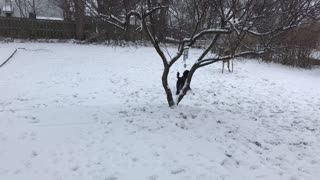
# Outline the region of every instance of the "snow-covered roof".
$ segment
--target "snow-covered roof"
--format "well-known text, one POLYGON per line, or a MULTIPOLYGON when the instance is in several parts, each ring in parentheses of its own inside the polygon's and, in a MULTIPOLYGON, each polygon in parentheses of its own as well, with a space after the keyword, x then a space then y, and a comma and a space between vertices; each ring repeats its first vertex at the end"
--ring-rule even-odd
POLYGON ((47 17, 41 16, 37 16, 36 19, 49 20, 58 20, 63 21, 64 19, 63 18, 55 17, 47 17))
POLYGON ((2 9, 3 12, 13 12, 13 6, 9 5, 4 5, 2 9))

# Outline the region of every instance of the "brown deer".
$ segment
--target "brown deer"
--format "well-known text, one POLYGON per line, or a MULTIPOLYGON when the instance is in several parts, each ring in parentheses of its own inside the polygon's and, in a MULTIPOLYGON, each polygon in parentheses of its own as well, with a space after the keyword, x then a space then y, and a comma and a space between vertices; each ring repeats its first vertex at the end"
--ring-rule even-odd
MULTIPOLYGON (((233 58, 228 58, 230 59, 223 60, 222 63, 222 74, 224 71, 224 66, 226 62, 227 64, 228 72, 233 72, 233 58), (231 71, 230 68, 230 62, 231 64, 231 71)), ((224 56, 232 55, 232 53, 231 49, 226 49, 223 53, 224 56)))

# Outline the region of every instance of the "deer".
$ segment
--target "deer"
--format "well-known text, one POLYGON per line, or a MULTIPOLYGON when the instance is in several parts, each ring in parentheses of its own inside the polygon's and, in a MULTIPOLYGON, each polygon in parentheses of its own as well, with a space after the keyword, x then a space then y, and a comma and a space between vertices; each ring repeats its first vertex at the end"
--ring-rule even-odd
MULTIPOLYGON (((230 59, 223 60, 222 63, 222 74, 224 71, 224 66, 226 62, 227 64, 228 72, 233 72, 233 58, 228 58, 230 59), (230 68, 230 62, 231 64, 231 71, 230 68)), ((231 55, 233 54, 231 53, 233 53, 231 49, 226 49, 222 54, 226 56, 231 55)))

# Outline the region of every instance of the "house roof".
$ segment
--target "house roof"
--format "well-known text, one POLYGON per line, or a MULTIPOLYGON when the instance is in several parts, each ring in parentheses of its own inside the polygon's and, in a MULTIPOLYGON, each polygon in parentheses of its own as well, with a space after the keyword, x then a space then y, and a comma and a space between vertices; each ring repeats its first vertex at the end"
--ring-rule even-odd
POLYGON ((47 20, 58 20, 63 21, 64 19, 63 18, 55 17, 47 17, 41 16, 37 16, 36 19, 47 20))

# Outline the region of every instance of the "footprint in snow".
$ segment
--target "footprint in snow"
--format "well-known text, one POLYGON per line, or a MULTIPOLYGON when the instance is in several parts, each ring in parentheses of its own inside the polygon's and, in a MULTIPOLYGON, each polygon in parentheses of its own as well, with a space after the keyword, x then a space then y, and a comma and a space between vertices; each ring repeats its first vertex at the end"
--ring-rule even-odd
POLYGON ((105 180, 117 180, 118 178, 114 176, 110 176, 110 177, 105 178, 105 180))
POLYGON ((137 159, 139 158, 136 157, 132 158, 133 163, 134 162, 137 162, 139 160, 137 159))
POLYGON ((181 169, 176 169, 171 171, 171 174, 175 174, 174 175, 182 173, 186 171, 185 169, 179 168, 181 169))
POLYGON ((70 169, 73 171, 77 171, 80 167, 76 165, 77 166, 74 166, 70 169))
POLYGON ((41 121, 35 117, 31 116, 26 116, 23 118, 31 120, 30 121, 30 123, 38 123, 41 121))
POLYGON ((36 119, 32 119, 31 123, 35 123, 33 124, 38 123, 41 122, 39 121, 41 120, 34 118, 36 119))
POLYGON ((34 151, 31 153, 31 157, 37 157, 39 155, 38 152, 34 151))
POLYGON ((14 174, 20 174, 22 172, 20 171, 22 170, 18 169, 14 171, 14 174))
POLYGON ((232 167, 236 167, 240 165, 240 162, 236 160, 231 157, 229 157, 225 159, 219 164, 222 166, 232 167))
POLYGON ((157 180, 158 178, 158 176, 157 175, 153 175, 149 177, 148 180, 157 180))

